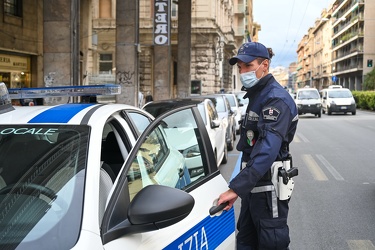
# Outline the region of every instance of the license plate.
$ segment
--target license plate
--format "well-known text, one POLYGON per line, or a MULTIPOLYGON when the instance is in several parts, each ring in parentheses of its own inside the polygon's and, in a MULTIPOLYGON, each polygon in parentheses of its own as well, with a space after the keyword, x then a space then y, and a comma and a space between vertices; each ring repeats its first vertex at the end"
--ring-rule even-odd
POLYGON ((347 107, 346 106, 342 106, 341 109, 347 109, 347 107))

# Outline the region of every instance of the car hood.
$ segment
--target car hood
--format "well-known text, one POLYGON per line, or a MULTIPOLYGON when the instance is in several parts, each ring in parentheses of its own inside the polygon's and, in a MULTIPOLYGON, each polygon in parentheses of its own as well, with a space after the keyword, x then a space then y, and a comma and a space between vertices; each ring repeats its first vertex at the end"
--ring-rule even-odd
POLYGON ((332 98, 331 100, 337 105, 352 105, 350 104, 354 103, 353 98, 332 98))

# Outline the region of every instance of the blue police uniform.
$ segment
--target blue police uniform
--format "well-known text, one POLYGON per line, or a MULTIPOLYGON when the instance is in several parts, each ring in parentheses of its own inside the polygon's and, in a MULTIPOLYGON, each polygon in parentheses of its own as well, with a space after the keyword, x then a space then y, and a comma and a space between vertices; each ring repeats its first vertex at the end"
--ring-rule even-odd
POLYGON ((249 102, 244 120, 242 121, 240 139, 237 146, 237 150, 242 151, 242 160, 246 165, 237 176, 232 179, 229 186, 241 199, 241 210, 237 225, 238 232, 237 237, 237 249, 288 249, 290 241, 287 221, 289 200, 279 200, 275 192, 266 188, 272 186, 271 177, 271 167, 274 162, 286 160, 289 155, 289 144, 293 139, 298 124, 298 111, 294 101, 289 94, 275 79, 271 73, 261 78, 257 84, 249 89, 243 88, 248 92, 243 98, 249 98, 249 102))

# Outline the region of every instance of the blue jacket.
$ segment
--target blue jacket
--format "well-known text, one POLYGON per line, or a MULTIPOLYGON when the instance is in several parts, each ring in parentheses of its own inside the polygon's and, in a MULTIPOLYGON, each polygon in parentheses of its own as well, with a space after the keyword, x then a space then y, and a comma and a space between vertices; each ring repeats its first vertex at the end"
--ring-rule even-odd
POLYGON ((298 118, 298 111, 294 101, 290 95, 275 79, 271 74, 260 79, 259 83, 250 89, 244 89, 248 92, 243 98, 249 98, 249 102, 245 118, 242 122, 240 139, 236 149, 243 152, 242 161, 247 163, 245 168, 240 171, 238 175, 231 180, 229 187, 242 197, 250 193, 257 183, 271 168, 274 161, 282 160, 286 159, 289 153, 289 145, 292 141, 297 128, 298 118))

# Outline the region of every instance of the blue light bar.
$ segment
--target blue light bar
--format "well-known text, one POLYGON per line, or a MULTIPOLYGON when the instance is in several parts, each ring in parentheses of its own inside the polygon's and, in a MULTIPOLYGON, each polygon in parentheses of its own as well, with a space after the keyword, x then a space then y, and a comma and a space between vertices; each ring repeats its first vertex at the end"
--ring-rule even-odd
POLYGON ((12 88, 8 89, 9 95, 11 99, 41 98, 48 97, 56 97, 69 96, 67 97, 76 96, 87 96, 110 95, 116 95, 121 93, 121 86, 117 84, 106 84, 102 85, 95 85, 73 86, 58 86, 54 87, 32 88, 12 88))

